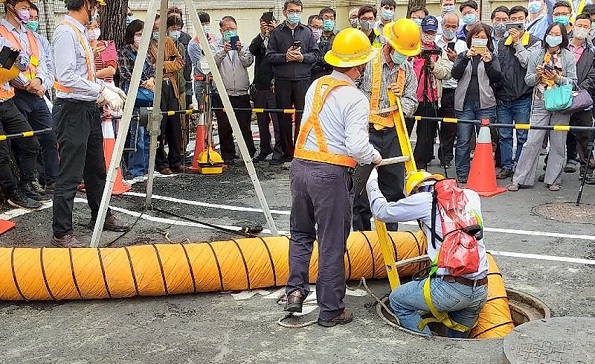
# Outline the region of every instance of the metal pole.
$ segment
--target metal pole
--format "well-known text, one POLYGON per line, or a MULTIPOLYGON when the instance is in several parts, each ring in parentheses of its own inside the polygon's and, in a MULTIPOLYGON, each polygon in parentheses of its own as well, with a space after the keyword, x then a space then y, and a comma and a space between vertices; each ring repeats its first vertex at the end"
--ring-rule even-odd
MULTIPOLYGON (((145 24, 140 46, 138 52, 139 57, 136 58, 131 80, 131 84, 124 107, 122 120, 119 122, 118 135, 106 179, 106 184, 104 188, 103 195, 93 233, 90 246, 95 248, 99 246, 99 242, 101 235, 114 184, 117 176, 116 170, 120 165, 123 152, 125 146, 126 136, 129 128, 137 93, 141 78, 141 74, 148 50, 149 43, 151 36, 150 28, 145 24)), ((158 0, 151 0, 147 14, 155 14, 157 11, 158 0)))
POLYGON ((278 236, 279 234, 274 222, 263 191, 259 181, 251 158, 244 140, 236 117, 234 113, 220 73, 215 61, 205 34, 202 30, 196 9, 192 4, 192 0, 185 0, 187 8, 190 9, 190 15, 201 44, 205 45, 203 50, 209 64, 210 70, 218 90, 225 109, 229 111, 227 114, 239 147, 241 154, 254 187, 261 206, 264 213, 267 224, 273 236, 278 236))
MULTIPOLYGON (((165 36, 166 38, 166 24, 168 4, 168 0, 161 0, 160 15, 161 22, 159 30, 159 36, 157 53, 156 68, 155 87, 153 107, 151 117, 149 118, 150 128, 149 132, 150 136, 150 148, 147 185, 146 190, 146 208, 150 208, 152 196, 154 180, 155 162, 156 153, 158 145, 158 137, 161 133, 161 123, 162 117, 160 107, 162 91, 163 75, 165 36)), ((150 17, 156 15, 156 9, 154 13, 148 13, 145 25, 145 30, 150 29, 149 22, 154 20, 150 17)), ((142 32, 144 37, 145 31, 142 32)))

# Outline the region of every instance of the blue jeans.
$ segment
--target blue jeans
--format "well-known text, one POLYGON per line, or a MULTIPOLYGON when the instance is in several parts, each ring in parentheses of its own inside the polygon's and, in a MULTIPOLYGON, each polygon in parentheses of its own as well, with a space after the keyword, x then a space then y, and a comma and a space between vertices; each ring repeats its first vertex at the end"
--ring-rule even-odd
MULTIPOLYGON (((430 288, 432 303, 439 312, 447 312, 452 320, 466 326, 473 326, 478 318, 487 298, 487 285, 473 288, 462 284, 446 282, 439 278, 431 278, 430 288)), ((402 327, 422 334, 431 335, 430 329, 426 326, 420 331, 418 327, 422 319, 418 311, 430 312, 424 298, 423 287, 427 279, 420 280, 414 280, 395 289, 389 296, 390 304, 399 320, 402 327)), ((469 334, 447 329, 448 337, 466 338, 469 334)))
MULTIPOLYGON (((496 110, 498 123, 505 124, 511 124, 518 123, 529 124, 532 102, 531 94, 512 101, 503 101, 499 102, 496 110)), ((524 144, 528 135, 526 130, 516 130, 517 144, 515 155, 513 157, 513 129, 505 128, 499 128, 499 143, 502 167, 512 169, 518 161, 524 144)))
POLYGON ((146 127, 138 125, 138 120, 134 118, 131 120, 130 135, 130 148, 136 147, 136 151, 131 153, 129 157, 128 169, 133 178, 136 177, 142 176, 148 173, 150 136, 146 127), (138 128, 138 134, 136 133, 138 128))
MULTIPOLYGON (((473 124, 459 123, 457 125, 457 138, 455 154, 456 175, 460 178, 467 178, 470 170, 471 141, 473 134, 478 132, 479 128, 480 127, 473 124)), ((489 119, 490 123, 494 122, 496 108, 495 106, 484 109, 480 109, 480 104, 478 100, 473 102, 466 102, 463 106, 463 111, 455 110, 456 117, 459 119, 468 120, 474 120, 489 119)))

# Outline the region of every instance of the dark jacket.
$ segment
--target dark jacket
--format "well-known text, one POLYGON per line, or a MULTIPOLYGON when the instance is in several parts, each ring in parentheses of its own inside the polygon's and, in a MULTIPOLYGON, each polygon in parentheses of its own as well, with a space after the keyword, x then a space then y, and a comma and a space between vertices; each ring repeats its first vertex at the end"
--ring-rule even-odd
POLYGON ((333 67, 324 61, 324 56, 332 47, 332 45, 337 34, 333 32, 329 37, 322 36, 319 41, 318 44, 320 54, 320 58, 314 65, 312 71, 312 79, 313 81, 317 79, 322 76, 331 74, 333 70, 333 67))
POLYGON ((588 91, 592 94, 595 92, 595 68, 594 63, 595 51, 595 47, 590 41, 586 41, 587 48, 583 52, 577 63, 577 77, 579 86, 584 89, 588 91))
POLYGON ((254 70, 254 78, 253 83, 257 90, 269 90, 274 76, 273 74, 272 65, 266 61, 266 49, 263 37, 259 33, 252 41, 249 47, 250 53, 255 57, 254 70))
POLYGON ((527 71, 527 67, 531 52, 537 48, 541 48, 541 41, 533 35, 529 35, 529 39, 523 45, 523 41, 517 45, 505 45, 506 39, 502 39, 498 44, 498 49, 497 56, 500 64, 502 75, 502 79, 496 85, 496 96, 499 101, 513 101, 525 96, 530 95, 534 89, 526 84, 524 79, 527 71))
POLYGON ((283 22, 272 31, 270 37, 266 53, 266 60, 272 64, 275 78, 287 80, 295 80, 310 79, 313 64, 319 60, 319 49, 312 35, 311 29, 300 23, 294 30, 292 35, 291 29, 287 27, 286 22, 283 22), (301 40, 301 52, 304 58, 302 62, 287 62, 286 57, 286 53, 293 44, 294 40, 301 40))
POLYGON ((189 43, 190 42, 192 38, 188 33, 181 31, 180 34, 178 41, 184 45, 184 51, 185 49, 184 55, 185 63, 183 75, 186 82, 191 82, 192 80, 192 63, 189 56, 187 51, 189 43))

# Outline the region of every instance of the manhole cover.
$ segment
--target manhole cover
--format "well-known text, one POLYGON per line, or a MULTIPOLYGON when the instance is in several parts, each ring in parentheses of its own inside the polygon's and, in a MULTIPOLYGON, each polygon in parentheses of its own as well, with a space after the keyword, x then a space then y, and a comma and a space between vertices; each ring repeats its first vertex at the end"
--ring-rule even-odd
POLYGON ((536 214, 545 218, 568 223, 576 223, 593 224, 595 221, 595 205, 591 204, 581 204, 578 206, 571 202, 565 202, 561 203, 547 203, 542 205, 536 206, 533 210, 536 214))
POLYGON ((595 318, 571 317, 560 317, 533 321, 517 326, 504 340, 504 350, 506 357, 511 364, 541 364, 550 363, 554 364, 569 363, 575 363, 588 364, 595 363, 595 318))

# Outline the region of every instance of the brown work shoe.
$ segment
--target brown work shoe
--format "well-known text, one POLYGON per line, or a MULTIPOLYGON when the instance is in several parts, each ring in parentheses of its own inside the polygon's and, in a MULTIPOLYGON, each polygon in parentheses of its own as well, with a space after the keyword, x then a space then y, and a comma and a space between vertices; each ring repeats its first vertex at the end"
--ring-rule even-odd
POLYGON ((166 167, 166 168, 159 169, 158 172, 163 175, 171 175, 173 173, 171 169, 166 167))
POLYGON ((352 322, 353 318, 353 314, 350 310, 344 309, 344 311, 339 315, 334 318, 329 320, 325 320, 320 318, 318 318, 318 325, 325 327, 332 327, 338 324, 340 325, 344 325, 349 323, 352 322))
POLYGON ((171 171, 174 173, 186 173, 188 171, 188 167, 181 165, 180 166, 171 168, 171 171))
POLYGON ((51 242, 54 246, 62 248, 80 248, 84 247, 81 242, 76 239, 73 234, 68 234, 60 238, 53 236, 51 242))
POLYGON ((301 313, 302 311, 302 305, 305 298, 303 294, 298 290, 296 290, 291 293, 287 295, 287 299, 285 307, 285 311, 292 312, 301 313))
MULTIPOLYGON (((130 230, 130 226, 124 224, 118 221, 114 214, 110 214, 106 216, 103 227, 103 231, 122 232, 127 232, 130 230)), ((94 229, 95 224, 96 220, 92 219, 87 226, 91 229, 94 229)))

